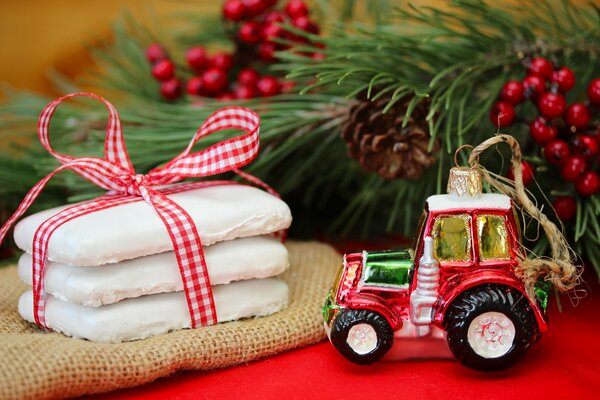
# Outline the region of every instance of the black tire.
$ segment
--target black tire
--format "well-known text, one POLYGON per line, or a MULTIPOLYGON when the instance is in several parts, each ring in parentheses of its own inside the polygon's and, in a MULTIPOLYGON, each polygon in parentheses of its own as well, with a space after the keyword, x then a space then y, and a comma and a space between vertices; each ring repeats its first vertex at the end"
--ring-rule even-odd
POLYGON ((379 360, 389 351, 393 344, 394 336, 393 331, 386 318, 376 312, 368 310, 342 310, 336 318, 331 328, 330 337, 332 343, 339 353, 354 363, 364 365, 373 363, 379 360), (377 344, 373 350, 365 354, 360 354, 354 351, 348 343, 347 340, 350 329, 357 324, 368 324, 374 329, 377 335, 377 344))
POLYGON ((475 370, 484 371, 496 371, 505 369, 512 366, 521 359, 534 341, 537 335, 537 323, 528 300, 524 295, 515 289, 507 286, 489 284, 470 289, 458 297, 448 308, 444 320, 444 327, 447 332, 447 339, 450 349, 455 357, 464 365, 475 370), (512 345, 503 355, 493 358, 487 358, 477 354, 470 344, 468 337, 468 331, 471 323, 476 317, 487 312, 495 312, 503 314, 511 321, 515 329, 512 345))

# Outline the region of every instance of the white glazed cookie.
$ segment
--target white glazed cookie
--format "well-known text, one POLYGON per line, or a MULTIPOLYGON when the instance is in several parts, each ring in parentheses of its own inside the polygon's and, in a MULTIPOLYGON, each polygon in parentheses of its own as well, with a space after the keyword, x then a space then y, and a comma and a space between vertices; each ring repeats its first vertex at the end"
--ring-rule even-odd
MULTIPOLYGON (((44 275, 46 292, 61 300, 90 307, 96 307, 117 302, 124 299, 159 293, 166 293, 183 290, 179 269, 173 251, 95 267, 82 267, 53 262, 46 262, 44 275)), ((271 237, 260 236, 237 239, 212 245, 205 248, 205 253, 211 284, 216 285, 226 284, 233 281, 270 277, 281 273, 288 267, 288 253, 286 247, 277 240, 271 237)), ((21 256, 18 269, 21 279, 28 284, 32 284, 32 256, 26 253, 21 256)))
MULTIPOLYGON (((81 266, 96 266, 163 252, 173 250, 171 241, 164 225, 153 209, 142 201, 102 210, 73 219, 56 230, 49 243, 47 258, 52 261, 81 266)), ((259 189, 243 185, 227 185, 197 189, 168 196, 186 210, 195 222, 202 241, 205 246, 218 242, 230 240, 240 237, 263 235, 289 227, 292 219, 289 207, 281 200, 259 189)), ((14 236, 17 246, 26 252, 31 252, 34 232, 45 220, 66 207, 65 206, 39 212, 22 220, 15 227, 14 236)))
MULTIPOLYGON (((49 328, 63 333, 69 336, 100 342, 118 342, 141 339, 175 330, 190 327, 190 320, 185 296, 183 292, 176 292, 145 296, 95 308, 65 302, 48 295, 45 314, 46 322, 49 328)), ((288 285, 278 278, 267 278, 242 281, 213 287, 218 322, 232 321, 243 318, 263 316, 277 312, 287 307, 288 299, 288 285)), ((19 312, 25 320, 33 322, 33 296, 31 291, 27 291, 19 298, 19 312)))

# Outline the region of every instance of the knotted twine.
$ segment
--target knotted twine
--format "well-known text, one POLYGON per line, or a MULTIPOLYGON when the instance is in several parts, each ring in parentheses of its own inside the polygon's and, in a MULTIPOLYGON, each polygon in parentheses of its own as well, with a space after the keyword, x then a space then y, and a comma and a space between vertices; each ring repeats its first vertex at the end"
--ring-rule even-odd
POLYGON ((538 222, 542 227, 549 241, 551 252, 551 258, 538 257, 532 258, 527 258, 525 251, 519 255, 520 263, 515 269, 515 274, 522 280, 529 295, 533 297, 534 285, 541 279, 549 282, 561 292, 569 291, 579 284, 582 267, 575 264, 575 255, 562 232, 533 202, 524 187, 521 159, 522 155, 519 143, 515 138, 509 135, 499 134, 488 139, 472 149, 468 162, 471 168, 478 170, 484 180, 492 187, 498 191, 511 197, 518 207, 538 222), (479 156, 488 149, 500 143, 505 143, 509 145, 512 153, 511 162, 514 173, 514 181, 504 179, 489 171, 479 163, 479 156))

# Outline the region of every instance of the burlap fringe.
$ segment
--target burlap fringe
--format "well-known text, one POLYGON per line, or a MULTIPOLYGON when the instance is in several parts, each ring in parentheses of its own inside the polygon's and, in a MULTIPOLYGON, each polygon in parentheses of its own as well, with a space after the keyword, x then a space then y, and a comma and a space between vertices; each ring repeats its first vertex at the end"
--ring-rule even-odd
POLYGON ((580 283, 582 267, 575 264, 576 256, 559 227, 551 221, 547 217, 535 204, 530 197, 524 187, 521 160, 522 156, 519 144, 515 138, 509 135, 499 134, 474 147, 469 157, 469 165, 479 171, 486 182, 499 192, 510 196, 518 207, 541 225, 548 239, 551 248, 552 258, 540 258, 542 257, 527 258, 528 251, 522 246, 521 262, 515 271, 518 277, 523 280, 528 293, 533 296, 533 287, 539 279, 543 279, 551 283, 559 290, 563 292, 571 290, 580 283), (514 181, 503 178, 485 169, 479 162, 479 156, 488 149, 500 143, 507 143, 513 152, 511 161, 514 173, 514 181))
POLYGON ((323 243, 287 243, 290 254, 290 268, 283 276, 290 286, 290 303, 287 309, 272 316, 231 322, 192 330, 182 330, 137 341, 116 344, 98 343, 69 338, 59 333, 45 332, 21 319, 16 309, 18 296, 28 288, 19 281, 15 267, 0 268, 0 399, 43 399, 71 397, 137 386, 182 370, 207 370, 240 364, 320 341, 325 338, 321 313, 321 307, 340 262, 340 256, 330 247, 323 243))

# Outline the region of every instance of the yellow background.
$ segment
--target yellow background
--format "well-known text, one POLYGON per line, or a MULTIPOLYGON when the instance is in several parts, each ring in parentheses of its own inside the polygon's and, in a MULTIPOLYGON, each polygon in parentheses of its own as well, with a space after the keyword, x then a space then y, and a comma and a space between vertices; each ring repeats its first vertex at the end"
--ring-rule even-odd
POLYGON ((137 18, 147 25, 155 24, 157 14, 160 20, 172 13, 184 11, 220 13, 221 0, 47 0, 0 0, 0 80, 20 89, 31 89, 52 95, 52 86, 47 78, 47 71, 51 68, 72 77, 93 64, 87 54, 86 47, 110 36, 112 22, 127 8, 137 18))

